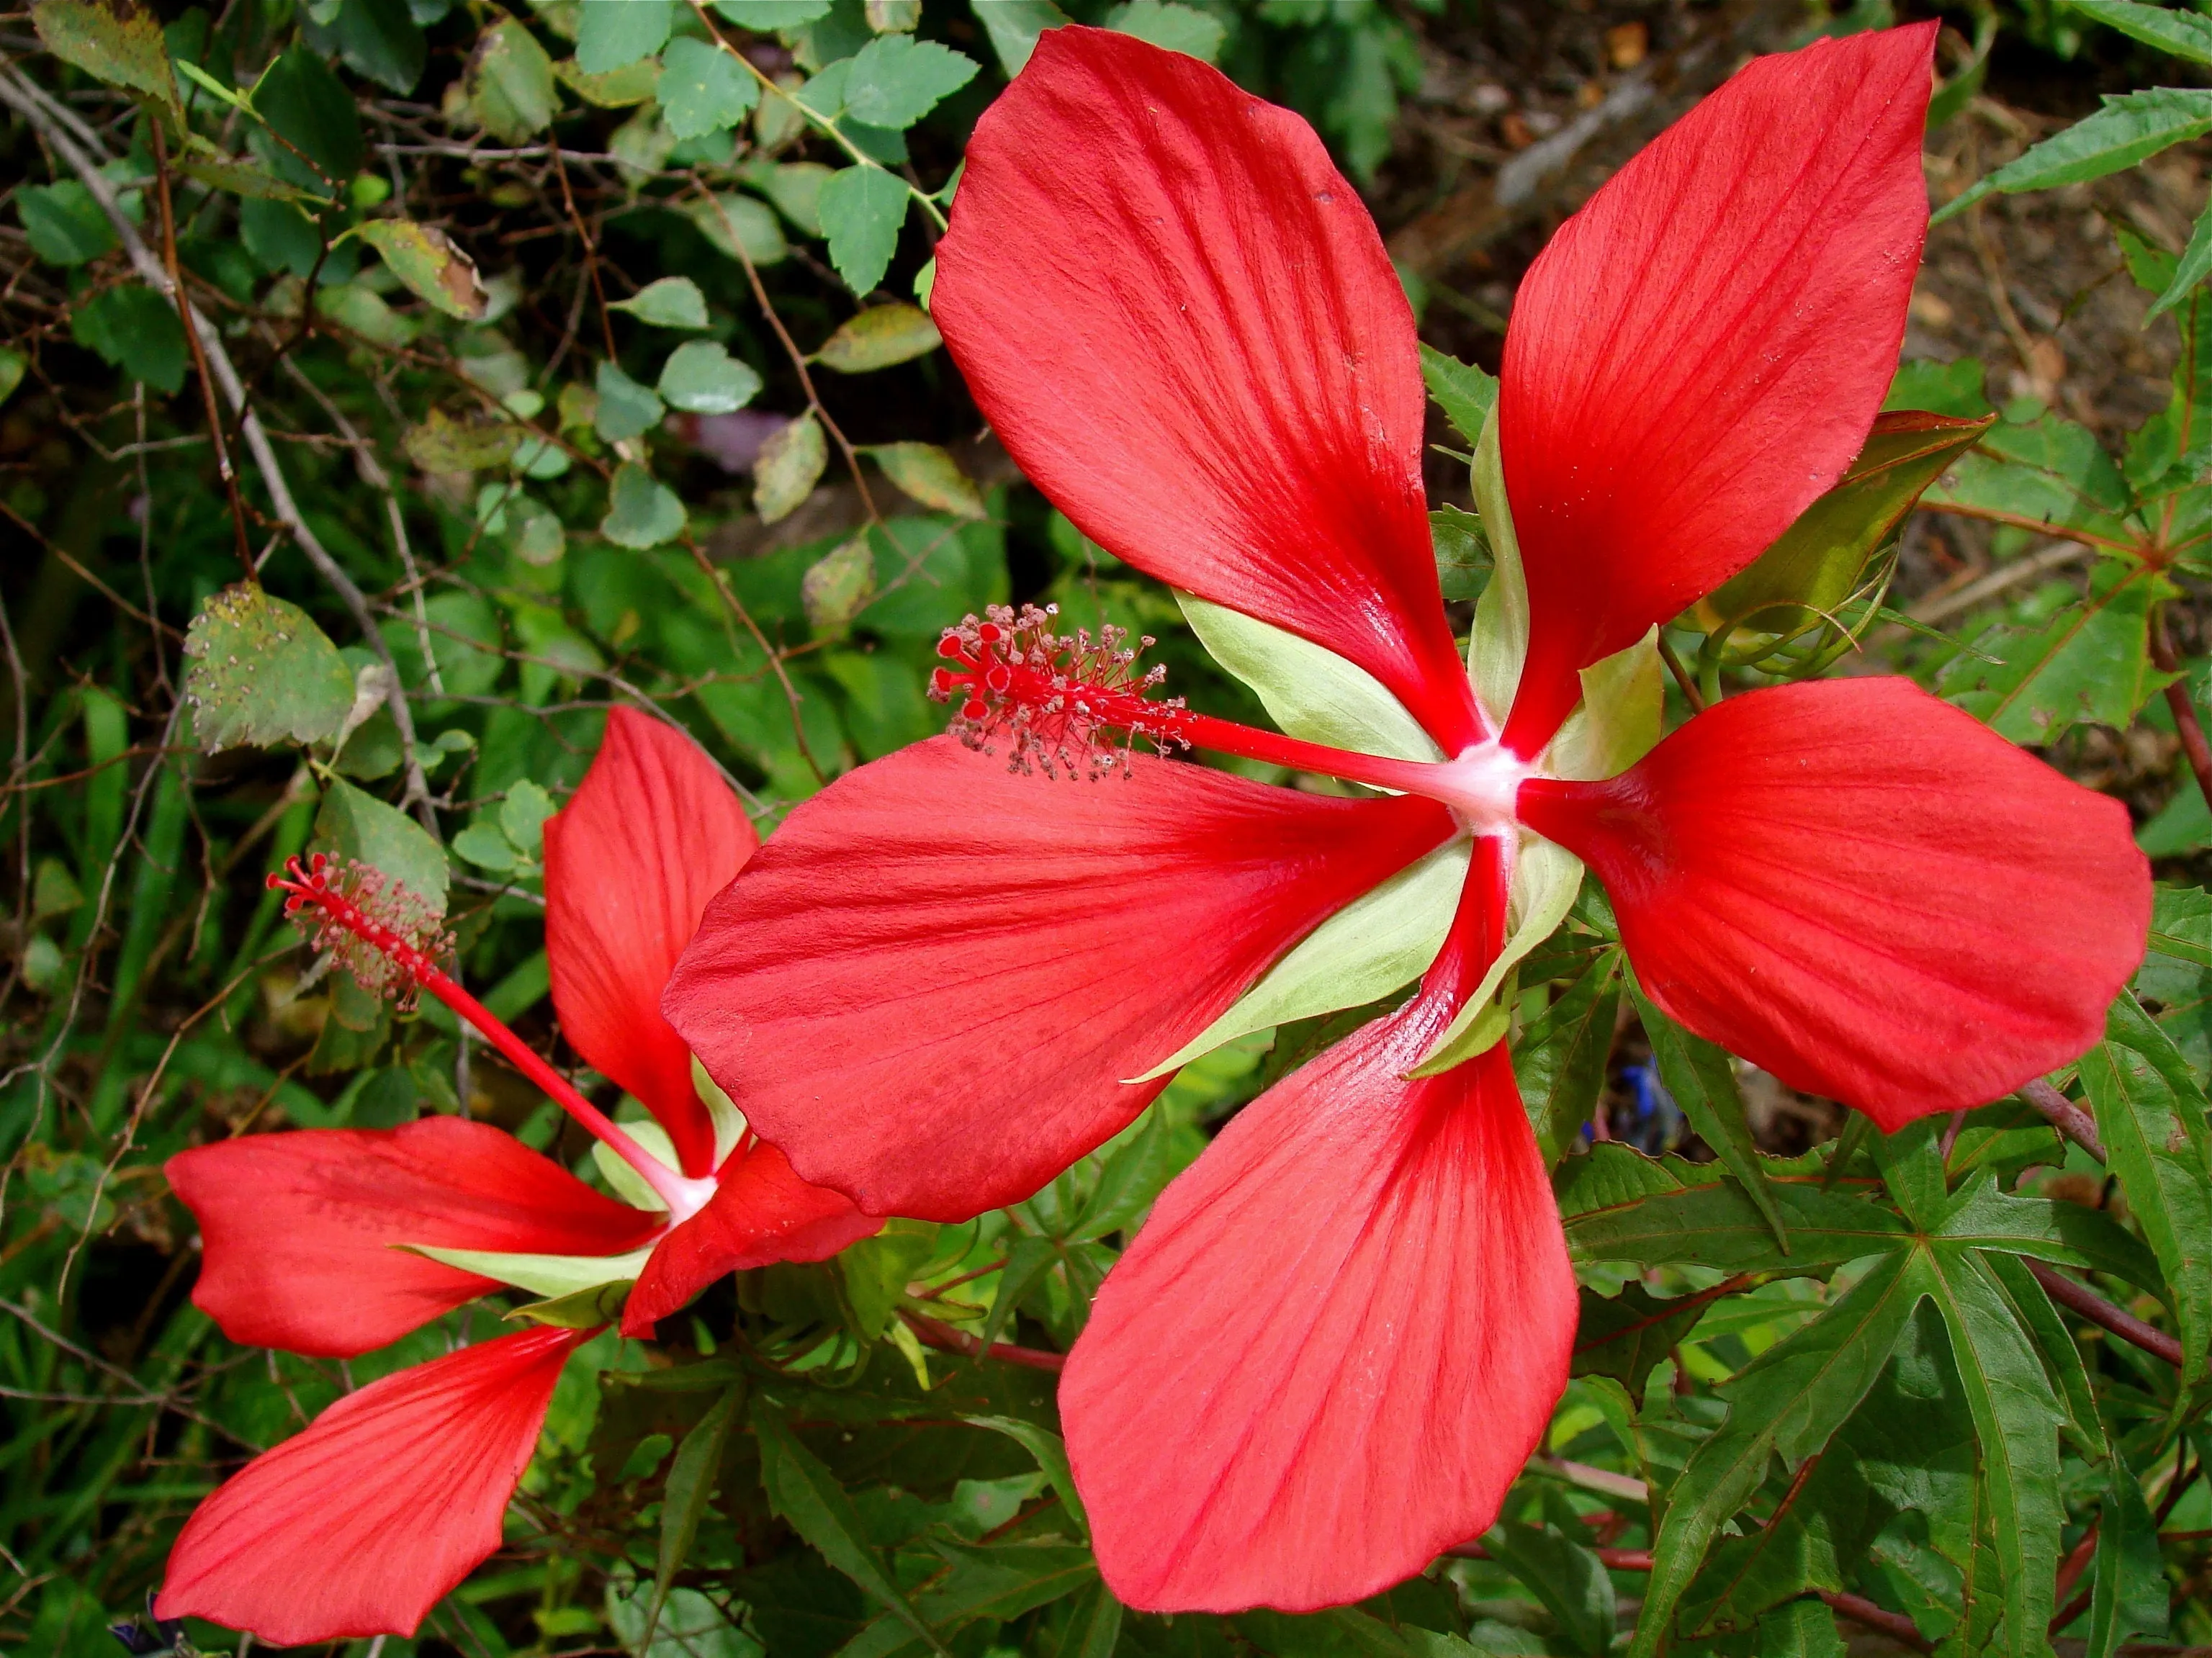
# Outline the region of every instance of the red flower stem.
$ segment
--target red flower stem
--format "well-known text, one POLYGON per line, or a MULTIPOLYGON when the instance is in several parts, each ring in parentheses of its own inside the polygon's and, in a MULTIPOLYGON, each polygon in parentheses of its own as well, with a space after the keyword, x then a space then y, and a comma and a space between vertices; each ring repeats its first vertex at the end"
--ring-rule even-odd
MULTIPOLYGON (((2212 751, 2185 683, 2177 678, 2163 689, 2184 749, 2200 789, 2209 805, 2212 803, 2212 751)), ((2167 633, 2163 607, 2153 612, 2148 640, 2154 665, 2162 673, 2177 673, 2179 664, 2167 633)))
POLYGON ((1002 1343, 992 1343, 987 1347, 981 1340, 938 1320, 914 1313, 902 1312, 902 1315, 921 1340, 931 1346, 974 1357, 987 1357, 1056 1375, 1065 1370, 1065 1354, 1002 1343))
POLYGON ((715 1188, 714 1181, 686 1178, 653 1156, 583 1096, 572 1084, 463 987, 427 962, 415 975, 420 985, 469 1024, 584 1128, 617 1151, 668 1206, 672 1220, 682 1221, 698 1211, 715 1188))
POLYGON ((1835 1612, 1883 1634, 1900 1644, 1923 1654, 1933 1653, 1934 1648, 1909 1617, 1883 1608, 1860 1595, 1845 1592, 1817 1590, 1818 1597, 1835 1612))
POLYGON ((2185 1358, 2179 1341, 2116 1306, 2082 1284, 2039 1261, 2023 1257, 2027 1267, 2056 1302, 2119 1337, 2181 1369, 2185 1358))

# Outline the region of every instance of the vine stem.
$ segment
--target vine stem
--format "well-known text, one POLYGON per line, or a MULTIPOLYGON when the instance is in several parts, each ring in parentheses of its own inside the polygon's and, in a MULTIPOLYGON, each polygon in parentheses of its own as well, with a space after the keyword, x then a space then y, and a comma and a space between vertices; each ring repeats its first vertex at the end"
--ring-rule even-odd
POLYGON ((2055 1301, 2081 1316, 2179 1369, 2184 1365, 2184 1353, 2179 1341, 2109 1302, 2084 1285, 2038 1260, 2021 1257, 2028 1270, 2055 1301))
POLYGON ((922 1343, 971 1357, 988 1357, 1030 1369, 1056 1374, 1065 1370, 1065 1354, 1003 1343, 992 1343, 987 1347, 980 1339, 960 1331, 948 1324, 926 1315, 902 1311, 901 1315, 922 1343))
POLYGON ((2017 1093, 2048 1120, 2063 1136, 2075 1141, 2100 1163, 2106 1162, 2106 1155, 2093 1119, 2045 1079, 2037 1078, 2021 1085, 2017 1093))
MULTIPOLYGON (((2178 678, 2167 683, 2163 691, 2191 768, 2209 807, 2212 805, 2212 745, 2208 745, 2207 738, 2185 683, 2178 678)), ((2165 605, 2153 610, 2149 629, 2149 644, 2154 663, 2162 673, 2179 673, 2179 661, 2166 629, 2165 605)))
POLYGON ((161 230, 163 263, 169 276, 173 298, 191 350, 201 390, 210 440, 234 524, 237 554, 247 581, 258 581, 235 470, 231 461, 215 382, 199 331, 195 325, 179 260, 165 132, 159 117, 149 121, 156 166, 156 192, 161 230))

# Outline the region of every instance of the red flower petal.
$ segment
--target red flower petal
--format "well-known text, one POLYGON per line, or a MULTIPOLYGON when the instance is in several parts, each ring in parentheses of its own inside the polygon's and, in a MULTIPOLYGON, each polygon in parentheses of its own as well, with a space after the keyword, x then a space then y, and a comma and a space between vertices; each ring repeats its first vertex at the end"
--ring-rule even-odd
POLYGON ((689 1051, 659 1011, 661 992, 709 899, 734 877, 760 844, 740 803, 705 754, 682 732, 632 710, 617 707, 609 715, 603 744, 580 788, 544 828, 547 952, 555 1005, 569 1042, 590 1064, 641 1100, 671 1135, 686 1174, 712 1172, 713 1122, 692 1085, 689 1051))
POLYGON ((1129 779, 1092 783, 1010 774, 1003 764, 940 737, 865 766, 796 809, 739 879, 714 902, 663 999, 666 1014, 765 1139, 783 1148, 803 1178, 846 1192, 866 1211, 951 1222, 1022 1199, 1127 1124, 1166 1084, 1122 1084, 1201 1031, 1282 951, 1335 909, 1443 841, 1454 828, 1446 809, 1410 796, 1349 801, 1267 786, 1196 766, 1138 757, 1129 779))
POLYGON ((819 1261, 881 1229, 881 1218, 862 1214, 844 1195, 799 1180, 781 1151, 757 1141, 725 1163, 715 1195, 703 1210, 677 1227, 656 1247, 626 1303, 623 1326, 624 1334, 649 1339, 655 1322, 678 1310, 710 1283, 728 1273, 782 1261, 819 1261))
POLYGON ((1441 608, 1420 469, 1425 400, 1411 311, 1370 216, 1303 118, 1249 95, 1200 61, 1117 33, 1067 27, 1043 34, 1027 68, 976 125, 948 235, 939 243, 932 311, 984 415, 1026 474, 1089 536, 1115 555, 1166 581, 1303 635, 1355 661, 1389 687, 1449 753, 1474 740, 1478 717, 1441 608))
POLYGON ((349 1357, 378 1348, 495 1286, 491 1281, 394 1247, 402 1244, 537 1254, 618 1254, 642 1246, 663 1220, 611 1199, 489 1124, 433 1116, 388 1131, 307 1130, 234 1139, 177 1154, 165 1166, 170 1184, 202 1225, 204 1255, 192 1298, 235 1341, 316 1356, 349 1357))
POLYGON ((1593 785, 1532 780, 1519 793, 1522 821, 1583 857, 1607 886, 1632 960, 1652 999, 1680 1022, 1802 1089, 1861 1108, 1887 1132, 1925 1114, 1984 1103, 2077 1056, 2101 1038, 2106 1007, 2140 962, 2150 913, 2150 880, 2123 805, 2073 784, 1972 719, 1899 678, 1864 678, 1797 684, 1736 695, 1692 720, 1621 777, 1593 785))
POLYGON ((562 1364, 589 1333, 540 1328, 500 1338, 379 1380, 339 1400, 305 1431, 256 1459, 203 1503, 187 1522, 171 1554, 156 1616, 203 1618, 279 1647, 379 1634, 411 1634, 434 1605, 501 1544, 502 1514, 532 1455, 562 1364))
POLYGON ((1754 61, 1621 169, 1553 238, 1519 288, 1505 349, 1499 418, 1504 471, 1528 580, 1533 636, 1507 740, 1524 755, 1541 748, 1579 695, 1577 670, 1628 645, 1745 567, 1838 477, 1862 446, 1894 370, 1928 213, 1920 156, 1936 24, 1838 39, 1754 61))
POLYGON ((1419 1571, 1443 1549, 1486 1530, 1566 1385, 1577 1297, 1552 1193, 1502 1046, 1439 1078, 1402 1080, 1443 1023, 1419 1005, 1365 1028, 1248 1106, 1168 1192, 1103 1288, 1064 1373, 1059 1396, 1073 1471, 1089 1510, 1101 1570, 1116 1596, 1143 1611, 1230 1611, 1261 1604, 1299 1612, 1359 1600, 1419 1571))

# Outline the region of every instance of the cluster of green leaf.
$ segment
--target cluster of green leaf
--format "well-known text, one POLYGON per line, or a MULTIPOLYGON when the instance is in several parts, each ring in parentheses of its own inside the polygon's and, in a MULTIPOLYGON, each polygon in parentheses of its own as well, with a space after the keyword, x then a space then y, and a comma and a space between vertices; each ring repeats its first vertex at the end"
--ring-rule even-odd
MULTIPOLYGON (((0 993, 0 1637, 41 1654, 111 1654, 194 1502, 346 1389, 490 1331, 479 1309, 347 1366, 236 1349, 185 1301, 195 1256, 160 1163, 184 1145, 280 1125, 376 1127, 466 1109, 604 1180, 565 1120, 432 1005, 404 1011, 311 960, 258 876, 310 847, 379 865, 439 912, 484 1004, 557 1057, 541 926, 543 825, 587 765, 609 704, 653 708, 701 738, 771 830, 781 811, 851 767, 941 727, 923 689, 940 628, 1010 598, 1158 636, 1177 689, 1218 714, 1263 716, 1198 647, 1171 596, 1087 542, 983 446, 927 313, 929 247, 953 194, 964 130, 1044 28, 1072 15, 1205 58, 1305 111, 1358 175, 1381 162, 1428 5, 1358 1, 536 0, 511 10, 430 0, 252 0, 155 19, 124 0, 35 0, 43 59, 0 67, 17 161, 0 383, 0 505, 36 555, 0 582, 9 950, 0 993), (240 390, 200 369, 167 279, 173 268, 240 390), (212 405, 240 484, 234 514, 209 442, 212 405)), ((1255 1029, 1191 1065, 1133 1127, 1025 1202, 957 1228, 900 1222, 830 1262, 742 1274, 642 1345, 597 1337, 566 1370, 501 1552, 381 1658, 558 1655, 1398 1655, 1840 1654, 1847 1629, 1948 1653, 2039 1654, 2054 1630, 2105 1657, 2134 1637, 2208 1641, 2207 1352, 2212 1352, 2212 898, 2162 886, 2152 950, 2099 1048, 2052 1083, 2094 1128, 2095 1156, 2016 1100, 1885 1139, 1858 1127, 1790 1157, 1758 1143, 1741 1066, 1646 1001, 1595 891, 1519 967, 1509 1036, 1584 1288, 1575 1380, 1497 1527, 1384 1597, 1319 1616, 1146 1617, 1120 1607, 1100 1582, 1057 1431, 1052 1376, 1121 1246, 1218 1122, 1361 1015, 1255 1029)), ((2016 740, 2064 749, 2086 727, 2156 729, 2203 671, 2170 654, 2160 622, 2196 576, 2211 407, 2186 252, 2130 241, 2130 270, 2182 331, 2172 405, 2114 456, 2055 412, 1984 402, 1978 364, 1908 369, 1877 442, 1765 562, 1669 631, 1682 701, 1822 671, 1855 645, 1890 657, 2016 740), (1915 504, 1990 525, 1994 587, 1937 631, 1888 603, 1899 531, 1915 504)), ((1474 601, 1490 570, 1480 516, 1445 507, 1431 520, 1447 598, 1474 601)), ((1471 448, 1495 388, 1480 370, 1429 354, 1431 392, 1471 448)), ((2156 852, 2212 844, 2193 783, 2144 834, 2156 852)))

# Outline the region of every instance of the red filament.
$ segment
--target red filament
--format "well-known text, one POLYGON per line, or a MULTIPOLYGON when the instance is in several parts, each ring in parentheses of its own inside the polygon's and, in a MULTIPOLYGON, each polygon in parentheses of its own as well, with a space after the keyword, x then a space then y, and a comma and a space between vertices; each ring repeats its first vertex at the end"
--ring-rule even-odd
POLYGON ((1126 631, 1110 625, 1061 636, 1052 630, 1058 607, 994 605, 943 633, 938 653, 953 665, 933 671, 928 692, 938 701, 958 704, 949 729, 970 748, 989 754, 1006 744, 1012 771, 1099 779, 1118 769, 1127 775, 1130 747, 1141 739, 1160 751, 1188 744, 1188 714, 1182 699, 1152 697, 1166 672, 1161 666, 1136 671, 1138 653, 1155 642, 1149 635, 1128 649, 1126 631))

